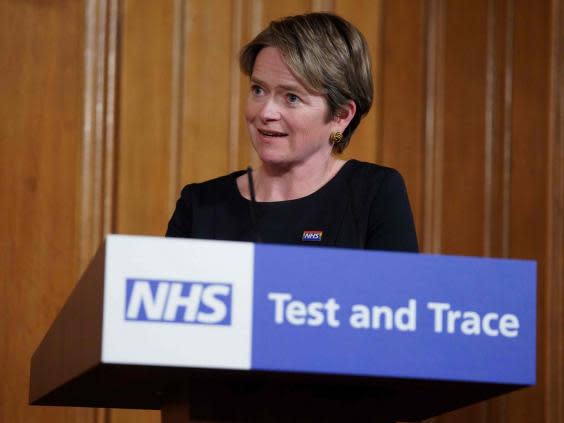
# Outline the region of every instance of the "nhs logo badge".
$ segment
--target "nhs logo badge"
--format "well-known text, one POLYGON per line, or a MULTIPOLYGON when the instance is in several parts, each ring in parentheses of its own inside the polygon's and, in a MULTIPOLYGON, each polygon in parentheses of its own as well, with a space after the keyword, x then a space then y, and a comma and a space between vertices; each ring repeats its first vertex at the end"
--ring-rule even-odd
POLYGON ((182 281, 170 281, 126 278, 125 320, 130 321, 182 323, 189 324, 220 325, 227 326, 231 325, 232 285, 227 283, 188 282, 182 281))
POLYGON ((317 230, 307 230, 303 232, 302 237, 302 241, 311 241, 318 242, 322 241, 323 233, 323 231, 317 230))

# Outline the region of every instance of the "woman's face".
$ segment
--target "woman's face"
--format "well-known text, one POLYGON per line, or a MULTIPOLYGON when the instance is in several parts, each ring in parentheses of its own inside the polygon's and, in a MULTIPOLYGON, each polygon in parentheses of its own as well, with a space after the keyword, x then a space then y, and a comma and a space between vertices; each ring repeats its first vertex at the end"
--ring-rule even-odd
POLYGON ((289 166, 305 164, 312 165, 324 163, 330 156, 332 148, 329 142, 329 137, 335 126, 333 120, 328 119, 328 105, 324 96, 308 91, 284 63, 280 51, 273 47, 264 47, 257 56, 251 78, 251 86, 246 108, 246 119, 253 146, 264 164, 289 166))

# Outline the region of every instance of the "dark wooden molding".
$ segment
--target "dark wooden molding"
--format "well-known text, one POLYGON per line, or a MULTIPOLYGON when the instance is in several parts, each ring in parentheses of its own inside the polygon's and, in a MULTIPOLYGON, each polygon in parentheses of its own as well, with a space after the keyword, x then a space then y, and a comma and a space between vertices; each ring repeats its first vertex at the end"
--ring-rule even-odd
POLYGON ((426 86, 426 103, 425 146, 424 162, 425 176, 424 205, 424 222, 422 230, 422 250, 429 253, 439 253, 441 249, 442 215, 442 164, 443 140, 444 90, 442 83, 444 70, 443 56, 444 52, 444 0, 431 0, 427 12, 427 29, 426 38, 427 42, 426 86))
POLYGON ((548 182, 547 227, 547 258, 545 300, 545 318, 547 323, 545 369, 546 386, 545 390, 546 406, 546 423, 560 423, 564 418, 564 364, 558 357, 564 356, 564 313, 564 291, 562 285, 564 278, 564 122, 564 6, 561 0, 551 0, 551 50, 549 102, 548 182))

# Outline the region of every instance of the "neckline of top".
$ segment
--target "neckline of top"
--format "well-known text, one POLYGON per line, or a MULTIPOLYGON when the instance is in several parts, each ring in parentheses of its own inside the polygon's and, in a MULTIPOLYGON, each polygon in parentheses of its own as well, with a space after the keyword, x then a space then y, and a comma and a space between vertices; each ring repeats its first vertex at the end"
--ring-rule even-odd
MULTIPOLYGON (((255 205, 259 207, 264 207, 286 205, 295 204, 299 202, 311 199, 316 197, 324 192, 336 183, 336 182, 345 171, 345 169, 350 167, 355 160, 351 159, 352 160, 347 160, 334 176, 318 189, 310 194, 296 199, 277 201, 269 201, 255 202, 255 205)), ((239 190, 237 183, 237 178, 242 175, 246 174, 247 170, 240 170, 232 174, 231 184, 235 194, 241 201, 248 203, 251 201, 243 196, 239 190)))

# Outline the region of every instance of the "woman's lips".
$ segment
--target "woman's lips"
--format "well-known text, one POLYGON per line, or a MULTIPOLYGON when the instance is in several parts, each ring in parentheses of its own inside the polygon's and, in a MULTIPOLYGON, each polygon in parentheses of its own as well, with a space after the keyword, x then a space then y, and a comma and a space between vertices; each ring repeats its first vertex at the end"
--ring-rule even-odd
POLYGON ((288 135, 287 133, 280 132, 271 130, 259 129, 257 127, 257 131, 263 136, 268 137, 284 137, 288 135))

